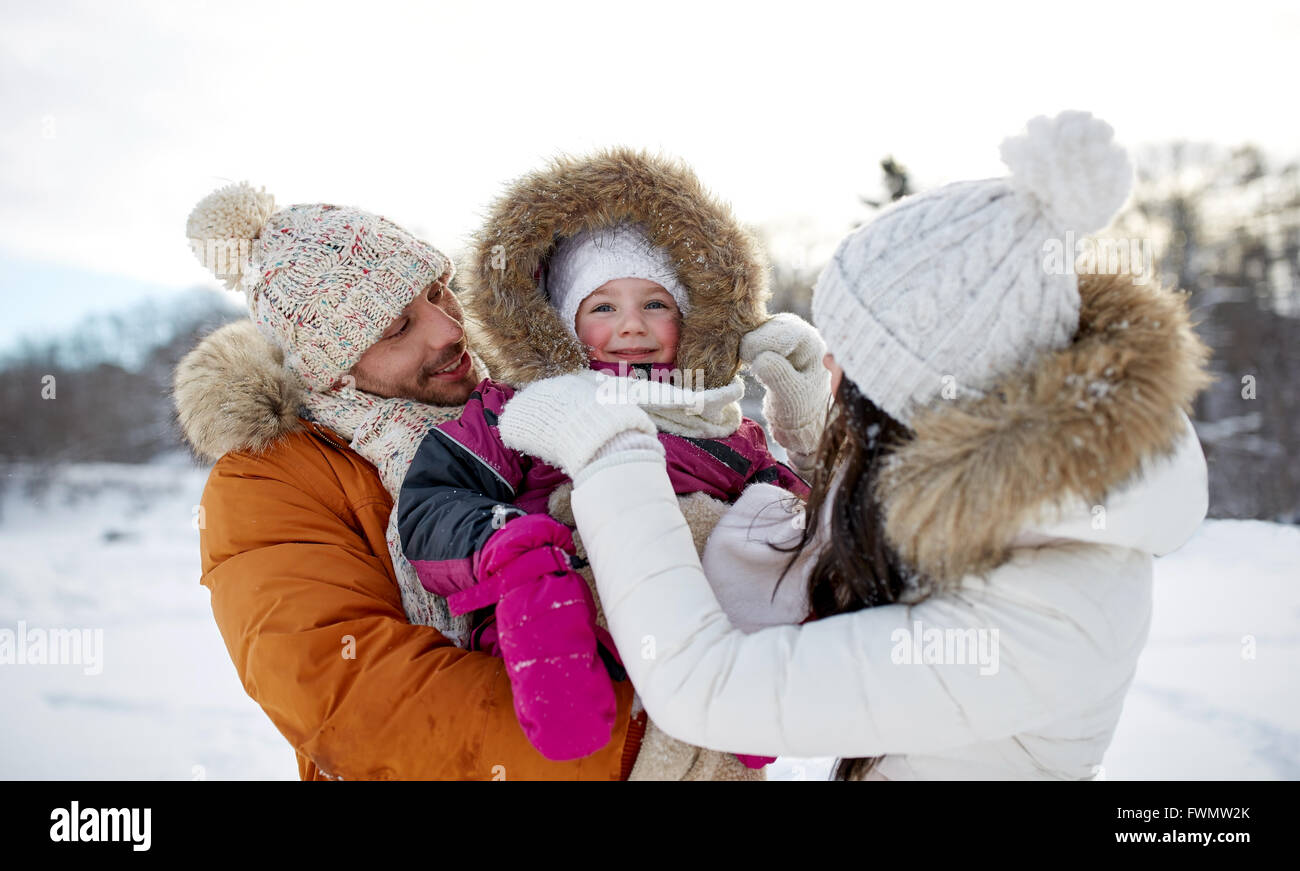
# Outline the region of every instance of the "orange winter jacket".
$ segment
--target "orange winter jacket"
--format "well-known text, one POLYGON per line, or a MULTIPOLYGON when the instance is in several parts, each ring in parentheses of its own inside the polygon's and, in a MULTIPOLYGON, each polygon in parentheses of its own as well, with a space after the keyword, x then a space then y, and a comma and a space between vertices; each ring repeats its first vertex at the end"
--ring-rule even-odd
POLYGON ((464 651, 432 627, 410 624, 405 615, 385 537, 392 502, 375 469, 331 430, 302 420, 262 451, 232 451, 216 462, 202 496, 202 584, 210 589, 214 616, 243 685, 295 749, 301 779, 626 780, 636 758, 645 717, 629 718, 634 689, 629 681, 615 682, 619 715, 609 745, 579 761, 551 762, 539 754, 525 738, 513 710, 511 689, 502 660, 484 653, 464 651))

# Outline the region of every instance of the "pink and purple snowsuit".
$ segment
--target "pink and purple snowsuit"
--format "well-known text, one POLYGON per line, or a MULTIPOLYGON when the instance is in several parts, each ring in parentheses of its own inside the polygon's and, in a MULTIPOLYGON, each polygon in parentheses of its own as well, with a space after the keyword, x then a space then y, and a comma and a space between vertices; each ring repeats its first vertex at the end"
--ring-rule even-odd
MULTIPOLYGON (((487 539, 511 516, 547 512, 550 494, 569 479, 560 469, 505 447, 496 428, 497 418, 514 391, 509 385, 486 379, 475 387, 460 418, 436 426, 419 446, 402 486, 398 504, 398 523, 403 550, 425 588, 446 598, 474 587, 476 562, 487 539)), ((669 478, 677 495, 701 492, 731 504, 750 483, 772 483, 806 499, 809 492, 808 483, 771 455, 761 425, 744 417, 736 431, 726 438, 693 438, 662 432, 657 435, 665 450, 669 478)), ((499 653, 490 616, 473 630, 470 649, 499 653)))
MULTIPOLYGON (((552 759, 575 758, 604 746, 615 715, 611 681, 627 679, 610 634, 593 623, 594 603, 585 581, 572 570, 581 567, 574 555, 570 530, 548 516, 549 497, 569 479, 560 469, 504 446, 497 428, 498 417, 515 391, 508 385, 485 378, 471 394, 460 417, 434 427, 418 447, 402 485, 396 509, 402 550, 425 588, 448 599, 454 614, 495 606, 471 631, 468 647, 504 657, 511 674, 521 726, 539 750, 552 759), (496 571, 508 561, 524 558, 510 569, 540 579, 528 588, 496 571), (593 633, 599 658, 571 653, 590 648, 593 633)), ((750 483, 772 483, 807 499, 808 483, 770 454, 763 430, 755 421, 744 417, 733 434, 720 438, 693 438, 660 431, 669 478, 677 494, 702 493, 732 504, 750 483)), ((771 760, 741 757, 752 768, 771 760)))

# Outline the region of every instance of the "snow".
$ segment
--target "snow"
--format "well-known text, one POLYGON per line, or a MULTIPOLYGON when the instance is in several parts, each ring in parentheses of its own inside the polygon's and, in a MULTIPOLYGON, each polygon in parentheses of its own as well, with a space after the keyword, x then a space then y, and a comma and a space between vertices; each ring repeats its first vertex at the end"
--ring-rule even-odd
POLYGON ((29 627, 103 629, 103 672, 87 675, 85 665, 0 665, 0 777, 8 779, 297 779, 294 751, 242 688, 211 614, 207 589, 201 586, 195 511, 207 472, 174 462, 140 466, 89 464, 69 466, 47 475, 23 469, 5 477, 0 519, 0 629, 16 630, 20 619, 29 627), (45 489, 28 499, 28 483, 45 489))
POLYGON ((1205 522, 1197 535, 1181 549, 1157 561, 1153 626, 1113 742, 1103 763, 1106 779, 1300 779, 1300 527, 1246 520, 1221 520, 1205 522))
MULTIPOLYGON (((208 590, 200 585, 195 513, 207 472, 177 458, 145 466, 82 464, 45 472, 23 467, 9 470, 0 497, 0 629, 103 629, 102 673, 88 675, 86 665, 0 665, 0 779, 296 779, 294 751, 242 688, 211 615, 208 590)), ((1104 769, 1105 779, 1300 779, 1300 528, 1254 521, 1207 521, 1188 545, 1156 562, 1155 618, 1104 769)), ((825 779, 834 760, 782 758, 768 767, 769 779, 825 779)))
MULTIPOLYGON (((1154 620, 1112 743, 1102 762, 1103 780, 1211 780, 1300 779, 1300 527, 1256 521, 1210 520, 1179 550, 1155 561, 1154 620), (1246 638, 1254 641, 1254 658, 1243 657, 1250 652, 1246 638)), ((832 767, 833 759, 781 759, 768 769, 770 779, 825 779, 832 767)))

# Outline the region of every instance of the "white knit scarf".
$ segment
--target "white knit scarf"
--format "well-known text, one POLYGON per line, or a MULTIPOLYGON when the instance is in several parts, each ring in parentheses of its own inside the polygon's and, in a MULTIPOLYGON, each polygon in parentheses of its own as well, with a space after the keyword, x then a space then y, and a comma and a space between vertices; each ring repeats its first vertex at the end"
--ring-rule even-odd
POLYGON ((644 380, 631 377, 619 378, 625 383, 618 386, 630 397, 634 397, 660 430, 682 436, 700 438, 720 438, 732 435, 740 425, 743 416, 739 403, 745 391, 743 378, 738 375, 729 384, 713 389, 693 389, 680 387, 668 382, 644 380))

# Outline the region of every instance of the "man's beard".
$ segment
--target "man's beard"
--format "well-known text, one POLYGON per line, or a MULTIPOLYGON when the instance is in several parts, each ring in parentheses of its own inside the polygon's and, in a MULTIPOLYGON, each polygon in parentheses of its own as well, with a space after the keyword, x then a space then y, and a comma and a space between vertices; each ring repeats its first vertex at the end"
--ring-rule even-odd
POLYGON ((432 405, 447 406, 463 405, 482 377, 478 371, 477 363, 472 356, 470 366, 465 375, 455 383, 435 378, 435 373, 458 360, 465 350, 462 346, 455 356, 423 366, 417 373, 400 381, 380 379, 373 374, 356 371, 357 388, 381 397, 408 399, 432 405))
POLYGON ((478 381, 475 362, 471 356, 470 368, 461 379, 455 382, 447 382, 434 377, 435 373, 460 358, 466 349, 462 348, 451 361, 444 361, 423 367, 417 377, 409 384, 400 386, 392 395, 400 396, 432 405, 451 406, 464 404, 478 381))

